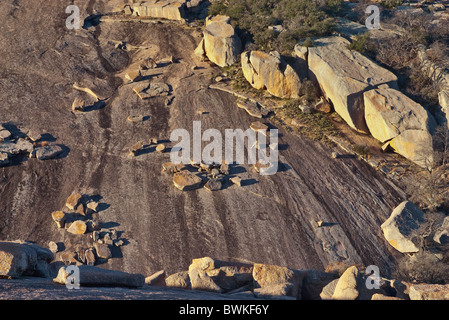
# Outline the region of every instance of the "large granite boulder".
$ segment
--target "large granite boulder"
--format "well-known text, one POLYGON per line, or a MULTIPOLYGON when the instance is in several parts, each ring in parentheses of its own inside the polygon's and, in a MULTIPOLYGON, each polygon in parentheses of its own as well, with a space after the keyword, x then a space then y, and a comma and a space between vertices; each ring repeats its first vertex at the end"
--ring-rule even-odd
POLYGON ((132 4, 132 8, 133 14, 142 17, 148 17, 160 19, 174 20, 183 21, 185 16, 185 1, 175 0, 148 0, 146 1, 132 4))
POLYGON ((410 287, 409 296, 411 300, 449 300, 449 285, 445 284, 446 285, 438 284, 417 284, 419 285, 414 285, 410 287))
POLYGON ((307 55, 303 53, 304 49, 299 45, 295 48, 295 52, 299 52, 298 57, 307 57, 309 72, 311 78, 317 81, 324 94, 332 103, 336 112, 354 129, 360 132, 369 133, 364 117, 364 108, 363 93, 371 88, 376 88, 383 84, 385 84, 393 88, 397 88, 397 78, 394 74, 378 65, 371 60, 360 53, 349 49, 349 41, 342 37, 336 36, 314 39, 314 46, 307 49, 307 55))
POLYGON ((267 288, 271 287, 275 289, 274 292, 283 292, 287 295, 296 299, 301 299, 301 291, 305 274, 305 273, 299 270, 291 269, 284 267, 272 265, 258 264, 254 264, 253 270, 254 288, 267 288))
POLYGON ((251 283, 253 266, 248 264, 233 262, 227 262, 210 258, 210 256, 198 259, 193 259, 192 263, 189 267, 189 277, 192 289, 199 290, 217 292, 225 292, 230 291, 251 283))
POLYGON ((399 91, 391 88, 383 88, 381 89, 374 89, 364 93, 365 113, 365 117, 366 123, 370 132, 373 137, 384 143, 391 140, 390 144, 396 152, 413 161, 422 166, 431 163, 432 159, 428 158, 433 155, 432 135, 435 131, 436 126, 436 122, 432 115, 419 104, 415 102, 399 91))
MULTIPOLYGON (((134 274, 118 271, 104 269, 92 266, 81 265, 79 268, 79 281, 80 286, 97 286, 120 287, 132 287, 130 288, 142 287, 145 283, 145 277, 140 274, 134 274)), ((60 284, 66 284, 66 279, 70 274, 66 271, 66 267, 61 267, 56 278, 53 281, 60 284)))
POLYGON ((385 239, 397 250, 403 253, 415 253, 420 250, 412 240, 420 226, 425 222, 424 212, 415 205, 409 201, 405 201, 395 208, 390 216, 381 226, 385 239))
POLYGON ((247 81, 256 89, 265 89, 274 96, 281 98, 299 98, 301 84, 301 80, 298 74, 291 65, 290 65, 282 58, 278 52, 267 53, 259 51, 249 51, 242 53, 241 58, 242 71, 247 81))
POLYGON ((229 17, 223 16, 218 16, 211 18, 206 22, 206 26, 203 32, 203 39, 195 51, 197 55, 205 54, 208 59, 215 64, 221 67, 229 66, 236 63, 242 50, 242 44, 240 39, 230 23, 229 17))
POLYGON ((29 242, 17 241, 2 241, 0 244, 0 275, 10 277, 31 276, 35 275, 44 277, 48 277, 49 273, 48 268, 48 264, 53 260, 54 256, 50 250, 29 242))
POLYGON ((332 298, 334 300, 371 300, 372 296, 376 294, 386 294, 382 288, 381 279, 379 279, 379 288, 368 288, 367 284, 367 280, 372 281, 371 279, 368 279, 367 275, 362 272, 357 266, 351 266, 344 272, 335 284, 335 287, 333 291, 332 298))

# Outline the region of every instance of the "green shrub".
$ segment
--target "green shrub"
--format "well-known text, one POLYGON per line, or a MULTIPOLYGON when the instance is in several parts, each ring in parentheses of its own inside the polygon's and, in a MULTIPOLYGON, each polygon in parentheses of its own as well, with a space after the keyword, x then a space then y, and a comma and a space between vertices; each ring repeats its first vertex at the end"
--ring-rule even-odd
POLYGON ((233 25, 239 30, 239 34, 244 42, 250 41, 255 43, 259 50, 276 50, 282 53, 291 51, 299 41, 308 37, 328 36, 335 30, 335 22, 328 11, 337 12, 342 4, 342 0, 326 0, 324 3, 328 6, 321 6, 322 1, 314 0, 217 0, 209 7, 209 14, 214 15, 221 14, 229 16, 233 25), (282 25, 284 30, 281 34, 267 28, 274 25, 282 25))
POLYGON ((349 46, 349 49, 357 51, 363 53, 365 53, 367 49, 367 45, 369 38, 369 34, 367 31, 366 33, 357 35, 355 37, 352 41, 349 46))
POLYGON ((307 47, 313 47, 314 45, 314 41, 309 37, 307 38, 306 38, 302 44, 302 46, 307 47))

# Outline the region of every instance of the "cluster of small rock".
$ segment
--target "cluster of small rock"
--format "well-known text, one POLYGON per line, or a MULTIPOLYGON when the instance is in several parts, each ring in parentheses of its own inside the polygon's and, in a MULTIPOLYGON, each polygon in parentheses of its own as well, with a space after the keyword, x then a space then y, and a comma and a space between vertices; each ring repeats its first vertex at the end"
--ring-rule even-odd
POLYGON ((178 272, 167 277, 164 269, 145 279, 147 285, 206 291, 218 293, 224 293, 235 299, 250 298, 268 299, 303 300, 406 300, 412 298, 419 299, 419 295, 410 293, 419 291, 419 285, 379 277, 377 285, 370 288, 365 284, 370 281, 362 267, 356 266, 347 267, 341 275, 336 271, 328 272, 316 270, 298 270, 280 266, 255 263, 254 264, 231 262, 206 257, 193 260, 187 271, 178 272))
POLYGON ((143 141, 139 141, 130 148, 129 149, 129 155, 133 157, 134 157, 138 156, 141 152, 148 148, 155 147, 155 151, 159 153, 163 153, 166 151, 166 147, 164 143, 159 143, 159 140, 156 138, 151 138, 148 145, 144 145, 143 141))
POLYGON ((164 163, 162 166, 163 172, 173 175, 173 183, 175 187, 182 191, 188 191, 198 189, 202 187, 210 191, 217 191, 222 189, 224 183, 228 180, 240 186, 241 179, 238 176, 234 177, 229 177, 229 165, 224 162, 221 164, 207 164, 203 162, 196 163, 193 159, 189 165, 175 164, 171 162, 164 163))
POLYGON ((46 160, 55 158, 63 153, 63 148, 59 145, 51 144, 47 141, 41 141, 42 135, 29 129, 26 133, 19 132, 14 134, 2 125, 0 125, 0 167, 8 165, 15 156, 22 155, 28 156, 30 158, 36 158, 39 160, 46 160))
MULTIPOLYGON (((59 259, 68 264, 84 264, 92 266, 101 261, 98 259, 108 259, 112 257, 111 248, 114 246, 119 247, 124 245, 124 240, 120 238, 117 230, 101 228, 100 223, 91 216, 99 211, 99 203, 91 199, 91 197, 85 196, 77 192, 73 192, 68 198, 66 202, 64 211, 56 211, 52 213, 52 217, 58 228, 62 228, 74 235, 79 235, 90 234, 92 245, 86 246, 79 244, 75 245, 73 249, 69 250, 65 250, 59 254, 59 259)), ((48 244, 50 249, 55 254, 60 251, 62 246, 52 241, 48 244)))

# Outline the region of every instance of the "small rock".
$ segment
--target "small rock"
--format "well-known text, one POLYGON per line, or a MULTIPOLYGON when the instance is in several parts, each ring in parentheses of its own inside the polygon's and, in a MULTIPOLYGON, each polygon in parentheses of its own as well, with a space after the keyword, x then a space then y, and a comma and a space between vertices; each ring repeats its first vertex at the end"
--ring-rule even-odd
POLYGON ((41 139, 42 137, 42 135, 38 133, 31 130, 30 130, 26 133, 27 136, 31 141, 35 142, 41 139))
POLYGON ((96 230, 92 232, 92 238, 94 242, 98 242, 98 241, 100 238, 100 232, 96 230))
POLYGON ((219 169, 220 172, 225 175, 229 175, 229 165, 223 161, 219 169))
POLYGON ((90 248, 85 251, 85 257, 86 263, 88 266, 92 266, 95 265, 95 260, 96 262, 94 250, 91 248, 90 248))
POLYGON ((95 242, 95 248, 97 255, 99 258, 108 259, 112 257, 112 255, 110 250, 107 244, 101 244, 97 242, 96 244, 95 242))
POLYGON ((181 171, 183 172, 175 173, 174 175, 173 182, 176 188, 177 188, 182 191, 194 190, 200 187, 202 182, 202 179, 196 175, 188 171, 181 171))
POLYGON ((149 57, 148 56, 140 65, 140 69, 145 70, 147 70, 157 68, 157 64, 155 60, 149 57))
POLYGON ((136 82, 142 79, 142 75, 140 71, 141 70, 133 70, 126 73, 125 78, 130 81, 132 82, 136 82))
POLYGON ((98 211, 99 203, 95 201, 90 201, 92 202, 87 203, 87 208, 93 211, 93 212, 97 212, 98 211))
POLYGON ((150 145, 155 144, 156 146, 159 142, 158 138, 154 138, 154 137, 149 140, 150 145))
POLYGON ((116 247, 120 247, 124 245, 124 241, 121 239, 117 239, 119 240, 114 240, 114 244, 116 247))
POLYGON ((50 251, 54 253, 57 253, 59 250, 58 244, 56 242, 52 241, 50 241, 48 246, 49 246, 50 251))
POLYGON ((161 270, 150 276, 145 278, 145 284, 149 285, 150 286, 154 286, 165 287, 165 282, 166 274, 164 270, 161 270))
POLYGON ((332 112, 332 107, 330 103, 323 97, 321 97, 321 100, 316 104, 314 108, 319 112, 323 113, 328 114, 332 112))
POLYGON ((86 105, 84 100, 78 97, 76 97, 73 102, 72 105, 72 112, 76 113, 83 112, 85 111, 86 105))
POLYGON ((221 190, 222 186, 222 183, 216 180, 211 179, 204 185, 204 189, 205 188, 210 191, 217 191, 221 190))
POLYGON ((254 122, 250 125, 250 127, 251 129, 257 132, 266 133, 267 129, 268 131, 268 126, 258 121, 254 122))
POLYGON ((336 159, 340 157, 340 154, 337 152, 332 152, 331 156, 332 156, 333 159, 336 159))
POLYGON ((160 153, 163 153, 164 152, 166 148, 164 144, 158 144, 156 148, 156 151, 160 153))
POLYGON ((142 141, 138 141, 137 143, 130 148, 130 155, 135 156, 137 156, 139 152, 143 149, 143 143, 142 141))
POLYGON ((61 146, 57 145, 46 145, 48 146, 39 147, 35 149, 35 155, 38 160, 47 160, 56 158, 58 156, 63 153, 63 150, 61 146))
POLYGON ((131 122, 140 122, 144 121, 144 119, 145 117, 141 115, 131 115, 127 117, 127 120, 131 122))
POLYGON ((56 224, 57 224, 58 228, 64 228, 65 225, 66 215, 64 212, 60 211, 56 211, 52 213, 52 217, 56 224))
POLYGON ((87 226, 85 222, 80 220, 76 220, 78 221, 74 221, 67 230, 69 232, 76 235, 81 235, 87 232, 87 226))
POLYGON ((241 187, 242 179, 238 176, 230 178, 230 181, 234 184, 240 187, 241 187))
POLYGON ((0 127, 0 142, 10 138, 11 136, 11 132, 6 129, 1 129, 0 127))
POLYGON ((79 203, 82 197, 81 193, 73 192, 68 198, 66 202, 66 207, 71 210, 75 210, 79 203))

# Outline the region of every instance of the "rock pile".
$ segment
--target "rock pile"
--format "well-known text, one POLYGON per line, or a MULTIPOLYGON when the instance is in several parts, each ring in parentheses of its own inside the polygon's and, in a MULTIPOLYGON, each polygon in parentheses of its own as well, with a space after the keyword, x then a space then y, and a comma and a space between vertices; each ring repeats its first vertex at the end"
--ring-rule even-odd
POLYGON ((170 93, 170 88, 166 83, 160 82, 152 82, 149 80, 145 80, 138 82, 136 86, 132 89, 139 97, 142 100, 151 98, 159 96, 168 96, 170 93))
POLYGON ((36 158, 39 160, 47 160, 56 158, 62 154, 65 151, 61 145, 51 144, 46 141, 41 141, 43 135, 32 131, 28 131, 25 133, 18 131, 13 133, 2 125, 0 125, 0 167, 8 165, 16 157, 21 156, 27 156, 30 158, 36 158))
POLYGON ((422 167, 427 167, 432 161, 433 146, 432 137, 436 126, 436 122, 432 115, 420 105, 407 97, 398 90, 397 78, 394 74, 378 65, 360 53, 349 49, 349 41, 339 35, 316 39, 314 46, 308 48, 297 45, 295 49, 296 58, 306 64, 309 74, 309 78, 317 83, 325 96, 332 104, 334 110, 345 120, 348 125, 359 132, 370 134, 375 138, 384 143, 384 148, 390 147, 398 153, 422 167))
POLYGON ((226 294, 235 299, 246 298, 298 300, 369 300, 406 299, 413 298, 407 294, 413 290, 419 290, 420 286, 384 278, 372 278, 369 274, 365 274, 364 269, 358 266, 348 266, 340 276, 338 272, 327 272, 315 270, 298 270, 280 266, 255 263, 254 264, 224 261, 206 257, 193 260, 187 271, 181 271, 166 277, 163 270, 150 277, 155 279, 157 275, 165 275, 165 285, 160 278, 157 285, 183 289, 199 290, 226 294), (371 285, 376 281, 377 286, 371 285))
POLYGON ((173 183, 176 188, 182 191, 189 191, 201 188, 202 187, 210 191, 218 191, 222 189, 223 185, 227 180, 229 173, 229 165, 223 162, 221 165, 217 164, 207 164, 203 162, 197 163, 191 161, 191 164, 187 165, 179 164, 174 164, 170 162, 164 163, 162 167, 164 173, 173 174, 173 183))
MULTIPOLYGON (((64 210, 60 211, 56 211, 52 213, 52 218, 58 228, 64 229, 69 233, 77 237, 88 236, 88 238, 79 239, 79 243, 72 248, 67 249, 58 254, 59 259, 67 264, 88 265, 92 266, 112 257, 111 251, 113 247, 119 247, 125 244, 124 239, 121 239, 117 230, 106 228, 101 228, 101 224, 92 216, 99 211, 99 203, 89 196, 74 191, 67 199, 64 210), (88 242, 88 245, 82 245, 81 242, 88 242)), ((49 245, 53 252, 58 253, 62 247, 52 241, 49 245)))

